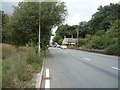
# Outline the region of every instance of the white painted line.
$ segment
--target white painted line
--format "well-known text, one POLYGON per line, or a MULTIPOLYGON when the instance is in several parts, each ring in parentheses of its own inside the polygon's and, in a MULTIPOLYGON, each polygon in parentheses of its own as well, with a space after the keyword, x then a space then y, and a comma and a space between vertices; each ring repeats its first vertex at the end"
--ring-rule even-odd
POLYGON ((112 67, 113 69, 120 70, 120 69, 119 69, 116 67, 112 67))
POLYGON ((86 58, 82 58, 89 61, 91 60, 87 58, 86 58))
POLYGON ((46 78, 49 78, 49 69, 46 69, 46 78))
POLYGON ((50 80, 45 80, 45 88, 50 88, 50 80))
MULTIPOLYGON (((45 88, 50 88, 50 80, 48 79, 46 80, 45 81, 45 88)), ((49 78, 49 69, 46 69, 46 78, 49 78)))

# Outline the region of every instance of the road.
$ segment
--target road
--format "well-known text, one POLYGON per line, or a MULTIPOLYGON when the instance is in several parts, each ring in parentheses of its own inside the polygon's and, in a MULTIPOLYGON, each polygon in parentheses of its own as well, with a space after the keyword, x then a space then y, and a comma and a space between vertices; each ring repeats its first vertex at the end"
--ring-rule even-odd
POLYGON ((88 52, 81 51, 68 49, 62 49, 50 47, 48 50, 47 57, 44 64, 44 70, 42 83, 41 88, 118 88, 118 71, 120 70, 118 67, 118 58, 117 56, 113 56, 101 54, 92 53, 88 52))

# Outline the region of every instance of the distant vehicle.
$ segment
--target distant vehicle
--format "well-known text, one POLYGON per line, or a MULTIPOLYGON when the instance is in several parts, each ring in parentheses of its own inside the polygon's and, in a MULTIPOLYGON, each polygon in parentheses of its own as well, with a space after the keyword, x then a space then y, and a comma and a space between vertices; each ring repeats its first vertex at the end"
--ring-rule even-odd
POLYGON ((58 48, 60 48, 60 45, 55 46, 58 48))
POLYGON ((58 45, 53 45, 53 47, 56 47, 58 45))
POLYGON ((67 46, 65 45, 61 45, 60 48, 63 49, 67 49, 67 46))

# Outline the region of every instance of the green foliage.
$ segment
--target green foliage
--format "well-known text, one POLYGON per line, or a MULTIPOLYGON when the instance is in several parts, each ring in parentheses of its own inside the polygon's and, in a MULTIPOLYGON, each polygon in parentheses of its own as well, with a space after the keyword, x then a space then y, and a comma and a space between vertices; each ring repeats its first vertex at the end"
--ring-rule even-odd
POLYGON ((51 36, 56 36, 52 33, 51 31, 51 36))
POLYGON ((101 30, 99 30, 94 34, 97 36, 101 36, 105 34, 105 31, 101 30))
POLYGON ((94 34, 96 31, 97 30, 102 30, 107 31, 115 21, 115 19, 116 21, 120 12, 119 8, 120 6, 119 4, 109 4, 111 5, 107 5, 103 7, 104 6, 101 6, 99 7, 97 12, 94 14, 93 14, 92 18, 89 22, 92 30, 93 30, 94 34))
POLYGON ((120 57, 120 45, 119 47, 118 43, 111 45, 105 48, 105 52, 109 54, 115 55, 119 55, 120 57))
POLYGON ((40 34, 41 43, 41 47, 44 51, 46 49, 48 44, 49 44, 51 33, 51 29, 54 27, 59 25, 64 22, 65 18, 67 14, 67 10, 65 4, 62 2, 44 2, 40 3, 36 2, 21 2, 18 4, 19 5, 15 7, 14 12, 12 17, 8 18, 6 14, 6 17, 4 14, 4 18, 7 18, 3 20, 5 23, 5 25, 3 25, 3 41, 6 43, 10 43, 17 46, 21 46, 23 45, 30 44, 32 43, 27 43, 32 41, 36 46, 38 42, 39 21, 40 23, 40 30, 41 36, 40 34))
POLYGON ((120 19, 116 20, 115 22, 111 27, 107 33, 108 36, 112 38, 119 38, 120 34, 120 19))
POLYGON ((119 48, 119 35, 120 31, 119 33, 120 27, 118 24, 120 24, 120 20, 116 20, 115 22, 108 31, 109 32, 104 33, 103 31, 99 31, 95 33, 97 34, 93 35, 87 35, 89 34, 86 35, 87 43, 85 45, 86 48, 95 49, 101 49, 99 50, 103 49, 102 50, 104 49, 108 54, 112 54, 119 55, 120 51, 119 53, 120 48, 119 50, 120 46, 119 48))
POLYGON ((79 37, 83 37, 81 38, 80 38, 78 42, 80 48, 81 47, 92 49, 106 50, 106 52, 109 52, 113 54, 118 54, 119 52, 115 50, 118 49, 117 44, 119 42, 120 42, 119 40, 120 36, 120 21, 119 17, 118 17, 120 13, 120 8, 119 10, 120 5, 118 4, 109 4, 111 5, 101 6, 99 7, 97 12, 94 14, 92 16, 91 20, 87 22, 85 21, 80 22, 79 25, 72 26, 66 25, 68 24, 59 26, 56 32, 56 34, 61 36, 62 37, 67 36, 67 38, 71 37, 73 35, 74 37, 78 37, 76 36, 77 34, 77 29, 79 32, 79 37), (110 50, 113 46, 113 48, 110 52, 110 50))
POLYGON ((62 45, 63 39, 60 39, 58 42, 59 45, 62 45))
POLYGON ((62 44, 63 38, 61 36, 57 35, 53 38, 53 42, 55 42, 59 44, 60 46, 62 44))
POLYGON ((85 20, 84 22, 80 22, 78 26, 79 34, 80 37, 85 38, 86 34, 89 34, 90 33, 89 24, 89 22, 88 24, 85 20))
POLYGON ((35 42, 31 39, 30 40, 28 43, 29 44, 25 44, 30 47, 35 47, 36 46, 35 42))
POLYGON ((100 50, 105 48, 110 45, 115 43, 116 39, 115 41, 115 38, 111 38, 108 36, 107 35, 99 36, 93 35, 95 36, 92 36, 91 40, 88 41, 88 44, 87 42, 85 46, 88 48, 99 49, 100 49, 100 50))
POLYGON ((99 7, 97 12, 94 14, 92 16, 91 20, 87 21, 89 22, 83 21, 78 24, 80 25, 75 25, 71 26, 67 25, 63 25, 59 26, 56 32, 56 34, 62 36, 60 37, 68 36, 66 37, 71 37, 73 35, 75 37, 77 37, 77 33, 76 30, 80 31, 79 32, 79 37, 86 38, 84 37, 88 34, 100 36, 106 32, 108 30, 109 30, 113 23, 118 19, 118 15, 120 14, 119 12, 120 12, 119 8, 120 6, 119 4, 109 4, 111 5, 103 6, 105 7, 101 6, 99 7))
POLYGON ((77 30, 76 32, 77 26, 78 25, 74 25, 72 26, 65 24, 67 25, 63 25, 59 26, 55 33, 57 34, 55 35, 60 35, 63 39, 64 37, 65 36, 71 38, 73 36, 74 37, 78 37, 76 36, 77 34, 77 30))
POLYGON ((120 25, 120 20, 119 19, 115 21, 115 22, 111 27, 107 33, 107 37, 108 36, 113 39, 114 39, 114 42, 112 44, 105 48, 105 51, 110 54, 112 54, 119 55, 120 57, 120 44, 119 46, 120 42, 119 38, 120 32, 120 28, 119 23, 120 25))
POLYGON ((32 74, 33 74, 30 69, 30 67, 26 66, 24 66, 20 68, 19 67, 18 78, 20 81, 26 81, 31 79, 32 78, 32 74))
POLYGON ((2 75, 3 73, 2 79, 3 87, 17 87, 16 85, 16 83, 19 83, 19 86, 18 87, 24 87, 20 85, 24 82, 22 81, 27 81, 31 79, 32 79, 33 75, 33 72, 36 72, 41 69, 42 64, 42 60, 45 56, 45 52, 41 51, 41 55, 40 56, 36 53, 36 49, 33 47, 22 47, 16 48, 13 46, 6 44, 2 44, 3 57, 2 58, 2 75), (15 80, 17 81, 14 81, 15 80))
POLYGON ((6 14, 5 15, 3 11, 2 20, 2 42, 5 43, 11 43, 12 31, 13 30, 11 25, 12 25, 11 21, 11 17, 6 14))
MULTIPOLYGON (((100 37, 98 36, 93 36, 89 42, 88 40, 88 44, 87 42, 86 47, 92 49, 90 48, 99 49, 99 46, 98 45, 101 44, 100 39, 100 37)), ((100 45, 100 46, 101 46, 102 45, 100 45)))
POLYGON ((78 45, 79 47, 82 46, 86 44, 87 40, 86 38, 80 38, 78 41, 78 45))

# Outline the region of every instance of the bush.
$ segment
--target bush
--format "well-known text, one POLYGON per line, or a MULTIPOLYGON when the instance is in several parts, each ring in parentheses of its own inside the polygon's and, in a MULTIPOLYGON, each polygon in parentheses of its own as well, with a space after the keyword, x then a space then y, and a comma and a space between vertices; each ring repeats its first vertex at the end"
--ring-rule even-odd
POLYGON ((105 52, 109 54, 117 55, 120 56, 120 45, 119 47, 117 43, 115 44, 108 46, 110 47, 105 48, 105 52))
POLYGON ((80 46, 84 46, 85 45, 87 41, 86 38, 81 38, 78 40, 78 44, 79 48, 80 46))
POLYGON ((106 35, 99 36, 93 35, 90 40, 89 39, 85 46, 87 48, 93 49, 97 49, 101 50, 104 49, 109 46, 116 43, 117 41, 117 39, 116 38, 112 38, 105 34, 106 35))
POLYGON ((103 45, 102 40, 100 36, 94 36, 96 35, 92 36, 91 40, 88 41, 88 44, 87 42, 85 46, 86 48, 95 49, 102 49, 101 45, 102 46, 103 45))

